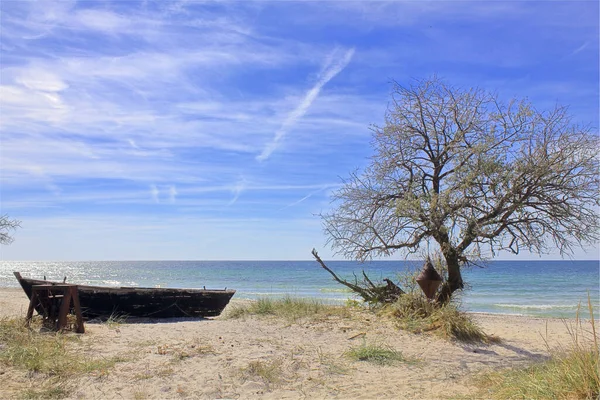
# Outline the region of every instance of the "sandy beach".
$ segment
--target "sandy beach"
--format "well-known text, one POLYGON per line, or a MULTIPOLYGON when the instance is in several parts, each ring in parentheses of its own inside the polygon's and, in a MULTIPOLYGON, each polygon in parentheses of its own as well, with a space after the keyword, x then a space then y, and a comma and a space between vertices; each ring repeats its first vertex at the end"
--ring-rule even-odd
MULTIPOLYGON (((473 378, 483 371, 523 365, 546 358, 548 354, 546 342, 552 347, 567 344, 569 337, 564 321, 557 319, 543 319, 502 315, 475 315, 475 319, 486 332, 502 339, 501 343, 488 345, 451 342, 429 335, 417 335, 398 330, 391 321, 376 321, 369 313, 357 311, 348 316, 330 317, 319 320, 290 322, 280 319, 251 316, 239 319, 228 319, 227 310, 223 316, 203 320, 109 324, 103 323, 86 323, 86 334, 73 344, 79 351, 94 357, 119 357, 123 360, 109 370, 86 375, 73 382, 70 399, 88 399, 239 398, 290 399, 311 398, 370 399, 384 398, 431 399, 474 394, 473 378), (386 345, 401 352, 408 361, 382 366, 349 359, 344 353, 363 342, 386 345)), ((20 391, 39 383, 40 377, 10 368, 0 373, 0 398, 16 397, 20 391)), ((21 289, 0 289, 0 317, 25 315, 28 302, 21 289)))

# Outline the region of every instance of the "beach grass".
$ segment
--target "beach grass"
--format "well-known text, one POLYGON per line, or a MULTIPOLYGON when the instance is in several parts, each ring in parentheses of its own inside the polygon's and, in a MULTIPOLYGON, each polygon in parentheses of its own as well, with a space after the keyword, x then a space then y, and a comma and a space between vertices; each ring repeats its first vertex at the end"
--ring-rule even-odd
POLYGON ((322 348, 318 347, 317 350, 317 354, 319 362, 323 369, 327 374, 338 375, 345 375, 349 373, 349 371, 344 364, 340 362, 339 355, 330 353, 325 353, 322 348))
POLYGON ((35 400, 39 399, 41 400, 52 399, 61 399, 67 397, 71 389, 70 387, 63 382, 59 380, 53 380, 44 383, 36 389, 32 389, 32 388, 24 390, 21 394, 22 398, 27 399, 35 400))
POLYGON ((278 385, 282 380, 282 376, 283 360, 280 358, 276 358, 272 360, 259 360, 251 361, 246 367, 242 369, 242 373, 245 379, 257 379, 269 386, 278 385))
POLYGON ((562 347, 552 350, 545 337, 546 344, 551 354, 550 359, 524 368, 493 372, 484 375, 478 381, 482 396, 494 399, 522 398, 531 399, 596 399, 600 398, 599 344, 591 301, 588 296, 588 309, 590 314, 589 327, 579 317, 579 311, 574 323, 564 322, 571 339, 568 347, 562 347))
POLYGON ((0 318, 0 364, 41 376, 45 380, 35 389, 27 389, 21 394, 27 398, 61 398, 67 389, 69 379, 85 374, 106 375, 111 368, 118 362, 126 361, 125 357, 120 356, 105 358, 87 356, 72 349, 80 342, 79 335, 40 331, 41 321, 34 319, 30 327, 26 326, 24 318, 0 318))
POLYGON ((402 362, 406 360, 400 351, 398 351, 387 345, 379 343, 367 343, 364 339, 362 344, 348 350, 345 354, 348 357, 356 361, 364 361, 379 365, 391 365, 397 362, 402 362))
POLYGON ((477 324, 470 315, 461 310, 459 306, 452 302, 442 305, 429 301, 421 293, 409 292, 399 298, 397 302, 381 310, 381 314, 393 315, 399 328, 414 333, 430 332, 447 339, 452 339, 464 342, 499 342, 498 338, 486 334, 477 324))
POLYGON ((275 299, 264 297, 258 299, 247 304, 235 304, 230 307, 227 314, 227 318, 240 318, 251 315, 266 316, 273 316, 282 317, 288 320, 293 321, 304 318, 310 319, 331 316, 349 316, 349 311, 345 306, 329 305, 324 303, 316 299, 308 299, 286 296, 280 299, 275 299))
POLYGON ((102 322, 111 329, 115 329, 127 322, 127 316, 121 314, 113 313, 104 321, 102 322))

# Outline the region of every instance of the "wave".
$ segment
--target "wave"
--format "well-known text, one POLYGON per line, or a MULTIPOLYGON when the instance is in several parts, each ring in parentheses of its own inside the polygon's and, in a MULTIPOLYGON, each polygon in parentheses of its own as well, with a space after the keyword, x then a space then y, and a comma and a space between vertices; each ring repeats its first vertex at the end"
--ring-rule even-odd
POLYGON ((322 288, 318 291, 328 293, 330 292, 333 293, 352 293, 352 290, 348 288, 322 288))
POLYGON ((577 305, 562 305, 540 304, 541 305, 531 304, 526 305, 522 304, 493 304, 494 307, 503 308, 524 309, 531 310, 540 309, 538 310, 557 309, 573 309, 573 310, 577 309, 577 305))

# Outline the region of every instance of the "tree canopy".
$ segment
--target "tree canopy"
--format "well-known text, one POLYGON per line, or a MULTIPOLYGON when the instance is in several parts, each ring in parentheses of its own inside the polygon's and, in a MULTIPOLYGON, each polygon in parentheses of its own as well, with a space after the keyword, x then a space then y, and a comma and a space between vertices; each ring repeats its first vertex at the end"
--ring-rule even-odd
POLYGON ((502 250, 517 254, 524 249, 536 253, 543 253, 557 247, 561 254, 572 254, 574 247, 598 241, 599 178, 598 173, 598 132, 590 127, 573 123, 567 107, 558 105, 548 111, 539 111, 526 100, 501 101, 496 95, 478 88, 466 89, 454 87, 437 77, 416 81, 408 87, 394 83, 384 126, 372 126, 374 155, 365 170, 353 173, 333 195, 335 207, 331 212, 322 215, 325 231, 334 251, 348 258, 363 260, 375 256, 386 256, 398 251, 407 255, 418 251, 431 240, 438 245, 448 266, 448 279, 440 294, 440 300, 447 300, 454 291, 463 287, 460 267, 486 253, 493 255, 502 250))

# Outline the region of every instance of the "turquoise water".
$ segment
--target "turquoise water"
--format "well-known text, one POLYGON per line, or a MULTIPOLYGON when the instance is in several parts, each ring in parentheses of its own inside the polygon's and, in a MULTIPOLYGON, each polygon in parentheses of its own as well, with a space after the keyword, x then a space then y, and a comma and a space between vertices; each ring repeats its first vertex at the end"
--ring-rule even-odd
MULTIPOLYGON (((300 297, 318 298, 330 302, 343 302, 353 296, 346 288, 334 282, 329 274, 313 261, 159 261, 69 262, 29 262, 1 261, 0 266, 0 287, 19 287, 12 271, 20 271, 23 276, 61 280, 66 276, 68 282, 84 284, 117 286, 233 288, 237 290, 236 299, 254 299, 261 296, 281 296, 288 294, 300 297)), ((484 268, 474 267, 463 272, 465 282, 470 287, 458 298, 466 310, 476 312, 574 318, 579 301, 586 303, 589 293, 596 310, 600 311, 600 284, 599 261, 493 261, 485 264, 484 268)), ((363 268, 374 280, 389 277, 394 281, 399 272, 418 269, 422 266, 422 262, 404 261, 380 261, 363 264, 343 261, 331 261, 326 264, 341 276, 352 279, 353 274, 360 275, 363 268)))

